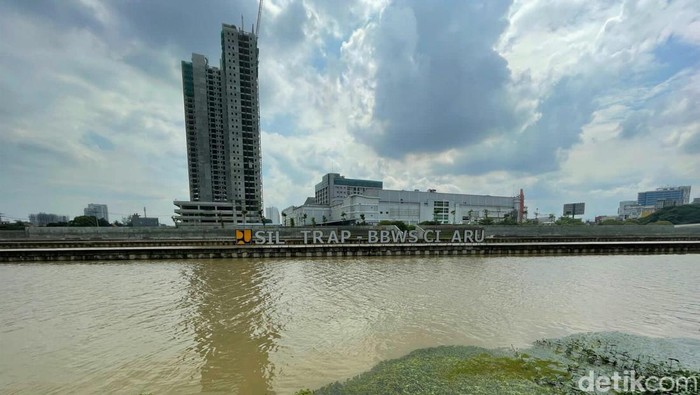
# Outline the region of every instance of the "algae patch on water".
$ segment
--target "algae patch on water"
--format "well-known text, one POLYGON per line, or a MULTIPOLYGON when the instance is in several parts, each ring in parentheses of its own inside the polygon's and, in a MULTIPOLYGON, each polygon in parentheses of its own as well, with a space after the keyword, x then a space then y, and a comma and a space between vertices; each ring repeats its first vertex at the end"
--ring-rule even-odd
POLYGON ((313 391, 301 391, 297 394, 487 394, 502 393, 535 394, 560 393, 555 391, 559 387, 560 383, 569 379, 568 374, 563 366, 557 361, 539 359, 503 350, 491 350, 475 347, 444 346, 435 348, 417 350, 401 358, 380 363, 371 370, 343 383, 337 382, 313 391))
MULTIPOLYGON (((538 341, 530 348, 522 352, 514 349, 487 349, 469 346, 445 346, 417 350, 401 358, 381 362, 369 371, 343 382, 336 382, 313 391, 305 390, 299 391, 297 395, 312 394, 561 394, 584 393, 578 386, 579 379, 592 371, 601 374, 633 369, 643 375, 700 377, 700 366, 694 356, 700 354, 700 342, 686 339, 655 339, 618 333, 598 333, 571 336, 564 338, 538 341)), ((678 393, 697 393, 692 390, 678 393)))

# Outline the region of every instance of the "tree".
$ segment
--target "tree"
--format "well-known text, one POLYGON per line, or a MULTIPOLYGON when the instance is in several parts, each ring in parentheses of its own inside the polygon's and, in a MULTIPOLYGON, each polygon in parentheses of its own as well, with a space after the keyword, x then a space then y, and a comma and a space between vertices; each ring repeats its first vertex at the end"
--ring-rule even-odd
POLYGON ((258 211, 259 217, 264 227, 266 223, 266 221, 262 209, 261 209, 259 210, 258 211))
POLYGON ((306 225, 307 213, 304 213, 302 216, 303 222, 304 227, 306 225))
POLYGON ((346 215, 348 215, 344 212, 342 212, 341 215, 342 220, 345 221, 346 215))
POLYGON ((283 212, 282 214, 281 214, 283 218, 284 226, 287 226, 287 214, 283 212))
MULTIPOLYGON (((84 216, 76 216, 73 220, 69 222, 69 226, 80 227, 94 227, 99 225, 100 223, 95 216, 88 216, 82 215, 84 216)), ((107 224, 102 226, 109 226, 108 222, 107 224)))
POLYGON ((311 218, 312 226, 314 226, 315 227, 317 223, 316 224, 316 220, 315 217, 313 217, 311 218))
POLYGON ((453 209, 450 213, 452 214, 453 218, 453 225, 456 224, 456 210, 453 209))
POLYGON ((485 209, 483 210, 484 214, 484 218, 489 218, 489 210, 487 209, 485 209))
POLYGON ((499 222, 499 224, 506 225, 518 225, 518 223, 516 219, 515 211, 508 213, 504 214, 504 215, 503 219, 499 222))
POLYGON ((478 222, 480 223, 478 224, 483 225, 492 225, 494 224, 494 220, 493 219, 486 216, 478 222))
POLYGON ((365 215, 363 212, 361 215, 360 213, 360 217, 362 225, 365 225, 365 215))
POLYGON ((473 213, 474 215, 474 210, 470 209, 468 212, 468 219, 471 224, 473 213))
POLYGON ((557 225, 583 225, 583 223, 581 219, 577 219, 565 216, 561 216, 555 223, 557 225))
POLYGON ((326 223, 327 222, 327 218, 324 214, 322 217, 322 223, 326 223))
POLYGON ((10 223, 8 222, 4 223, 0 223, 0 230, 23 230, 26 228, 27 224, 21 221, 17 220, 16 219, 15 223, 10 223))

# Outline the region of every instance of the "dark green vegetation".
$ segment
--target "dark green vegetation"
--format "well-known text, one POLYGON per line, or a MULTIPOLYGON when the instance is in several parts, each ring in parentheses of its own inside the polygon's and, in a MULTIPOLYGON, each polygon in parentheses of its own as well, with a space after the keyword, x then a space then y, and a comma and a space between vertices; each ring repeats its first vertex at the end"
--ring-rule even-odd
POLYGON ((661 221, 667 221, 675 225, 684 224, 691 224, 700 223, 700 205, 694 204, 692 205, 686 205, 663 208, 648 216, 637 220, 641 224, 648 224, 657 223, 661 221))
MULTIPOLYGON (((342 383, 336 382, 313 391, 307 389, 297 392, 297 395, 314 394, 532 394, 584 394, 578 387, 579 379, 588 375, 591 370, 601 375, 610 375, 615 372, 634 370, 638 376, 700 377, 700 341, 690 345, 685 338, 680 345, 669 340, 647 338, 617 333, 602 333, 577 335, 559 339, 539 341, 525 352, 502 349, 491 350, 467 346, 447 346, 417 350, 401 358, 382 362, 370 370, 342 383)), ((694 387, 688 391, 675 393, 696 393, 694 387)))
POLYGON ((25 226, 27 225, 20 221, 15 221, 17 222, 13 223, 0 224, 0 230, 24 230, 25 226))
POLYGON ((414 225, 409 225, 405 223, 402 221, 393 221, 383 220, 378 223, 378 226, 389 226, 394 225, 402 231, 408 230, 412 230, 416 229, 414 225))
POLYGON ((582 225, 584 224, 582 220, 580 219, 573 218, 569 217, 561 217, 555 221, 556 226, 557 225, 582 225))
POLYGON ((86 227, 97 226, 111 226, 106 220, 102 219, 98 219, 94 216, 78 216, 68 223, 68 226, 86 227))

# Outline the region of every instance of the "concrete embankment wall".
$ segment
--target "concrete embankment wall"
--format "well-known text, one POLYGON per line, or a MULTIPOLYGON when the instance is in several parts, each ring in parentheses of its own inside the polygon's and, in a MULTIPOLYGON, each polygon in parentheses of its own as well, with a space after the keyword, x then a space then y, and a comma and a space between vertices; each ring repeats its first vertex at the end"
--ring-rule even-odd
MULTIPOLYGON (((22 231, 0 231, 0 240, 14 240, 18 239, 41 240, 111 240, 128 239, 132 240, 167 239, 213 239, 232 238, 235 230, 231 228, 197 227, 170 227, 148 228, 110 227, 32 227, 22 231)), ((583 237, 587 238, 633 236, 643 237, 650 236, 668 237, 679 236, 700 236, 700 227, 675 227, 671 225, 592 225, 562 226, 553 225, 549 226, 483 226, 488 237, 502 238, 517 237, 583 237)), ((301 230, 320 230, 326 233, 334 230, 347 229, 356 234, 365 233, 369 230, 396 229, 392 227, 369 227, 365 226, 339 227, 309 227, 247 226, 248 229, 258 230, 279 231, 282 238, 299 237, 301 230)), ((444 235, 448 235, 454 229, 465 229, 459 226, 441 226, 439 227, 424 227, 424 229, 442 229, 444 235)))
MULTIPOLYGON (((23 231, 10 231, 9 237, 5 237, 5 232, 0 230, 0 240, 6 239, 53 240, 122 240, 175 239, 217 239, 234 238, 235 228, 203 227, 193 227, 169 227, 145 228, 119 227, 31 227, 23 231)), ((264 226, 259 225, 255 226, 243 226, 238 229, 246 229, 270 231, 279 231, 281 238, 299 238, 302 230, 311 231, 338 232, 342 229, 350 230, 354 234, 367 233, 368 230, 386 230, 397 229, 392 226, 385 227, 365 226, 339 227, 298 227, 264 226)))
POLYGON ((665 225, 552 225, 547 226, 484 226, 487 235, 510 237, 565 236, 594 237, 601 236, 660 236, 691 235, 700 237, 700 227, 665 225))
POLYGON ((435 243, 406 244, 284 245, 260 245, 199 247, 185 246, 106 248, 0 249, 0 262, 80 261, 182 259, 253 258, 338 257, 381 256, 505 256, 553 255, 678 254, 700 253, 700 241, 651 241, 647 242, 597 242, 575 243, 497 243, 463 244, 435 243))
MULTIPOLYGON (((700 253, 700 227, 646 226, 493 226, 485 227, 486 238, 484 243, 471 244, 437 242, 433 243, 374 244, 366 242, 367 231, 397 230, 393 227, 316 227, 296 228, 267 226, 250 227, 254 230, 279 231, 283 245, 234 245, 235 229, 206 228, 29 228, 25 231, 0 232, 0 262, 160 259, 288 257, 366 256, 477 255, 543 255, 700 253), (302 230, 323 232, 327 234, 332 231, 348 230, 354 235, 364 235, 365 242, 338 244, 301 244, 300 235, 302 230)), ((456 229, 465 229, 457 226, 430 227, 442 230, 442 241, 456 229)))

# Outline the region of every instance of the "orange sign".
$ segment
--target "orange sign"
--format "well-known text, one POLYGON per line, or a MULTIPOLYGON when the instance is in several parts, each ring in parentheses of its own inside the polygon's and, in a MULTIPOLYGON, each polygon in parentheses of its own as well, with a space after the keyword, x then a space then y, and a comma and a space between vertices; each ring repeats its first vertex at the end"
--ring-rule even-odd
POLYGON ((236 244, 247 244, 251 242, 252 240, 252 230, 250 229, 245 229, 243 230, 235 230, 236 242, 236 244))

